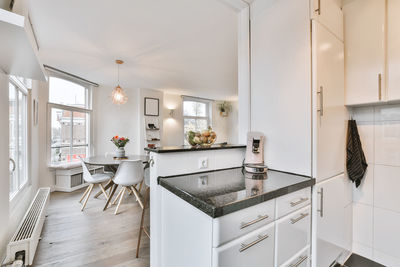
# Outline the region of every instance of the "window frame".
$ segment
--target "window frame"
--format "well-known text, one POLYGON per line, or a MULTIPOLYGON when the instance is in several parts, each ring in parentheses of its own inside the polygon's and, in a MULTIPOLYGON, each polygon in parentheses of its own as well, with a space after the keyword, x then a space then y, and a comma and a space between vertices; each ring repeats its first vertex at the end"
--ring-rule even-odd
POLYGON ((52 122, 51 118, 53 109, 59 109, 71 112, 71 138, 69 147, 71 152, 74 147, 87 147, 88 155, 89 157, 93 152, 93 121, 92 98, 92 93, 93 89, 92 86, 85 83, 80 82, 73 78, 62 75, 57 74, 52 72, 49 78, 48 94, 47 111, 47 158, 48 166, 50 167, 67 166, 76 163, 72 161, 59 163, 51 161, 51 154, 52 146, 51 137, 52 122), (87 108, 75 107, 73 106, 55 103, 50 102, 50 78, 53 77, 66 80, 84 87, 86 89, 85 94, 85 101, 87 108), (89 118, 87 122, 89 124, 87 127, 87 144, 83 145, 73 145, 73 112, 83 113, 87 114, 89 118))
POLYGON ((207 120, 207 125, 212 127, 212 108, 213 100, 212 100, 201 98, 186 96, 182 96, 182 117, 183 119, 182 123, 183 127, 184 144, 186 144, 187 140, 186 141, 185 123, 185 119, 192 119, 196 120, 200 119, 203 120, 207 120), (206 104, 206 112, 205 116, 185 116, 184 111, 184 103, 185 101, 202 103, 206 104))
MULTIPOLYGON (((25 118, 24 121, 25 141, 24 143, 25 147, 24 152, 25 150, 25 155, 24 159, 25 163, 25 176, 23 184, 21 184, 21 177, 19 171, 18 172, 17 183, 18 181, 18 188, 16 192, 12 194, 9 191, 9 202, 13 204, 19 197, 22 192, 24 192, 26 187, 31 184, 30 170, 30 166, 28 160, 28 156, 30 152, 29 149, 29 137, 30 135, 28 117, 29 119, 29 90, 17 77, 10 75, 8 81, 8 85, 12 84, 15 88, 16 92, 16 110, 17 112, 16 117, 19 121, 20 109, 20 102, 18 97, 18 93, 21 92, 24 97, 25 105, 25 110, 24 114, 25 118)), ((16 127, 17 135, 17 139, 21 138, 20 137, 19 123, 17 123, 18 127, 16 127)), ((17 169, 18 168, 19 162, 19 156, 17 159, 13 159, 17 169)), ((18 141, 16 144, 16 150, 19 151, 20 146, 18 141)), ((10 160, 12 155, 9 155, 10 160)))

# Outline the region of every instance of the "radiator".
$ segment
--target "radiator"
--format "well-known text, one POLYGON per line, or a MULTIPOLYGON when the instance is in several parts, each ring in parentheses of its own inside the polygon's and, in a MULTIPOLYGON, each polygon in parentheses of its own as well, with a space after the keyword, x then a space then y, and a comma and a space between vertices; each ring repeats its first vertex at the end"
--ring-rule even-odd
POLYGON ((45 212, 47 208, 49 202, 50 196, 50 188, 39 188, 34 198, 22 220, 10 242, 7 247, 7 255, 6 262, 13 262, 19 255, 23 255, 25 265, 32 265, 35 253, 39 240, 44 222, 45 218, 45 212))

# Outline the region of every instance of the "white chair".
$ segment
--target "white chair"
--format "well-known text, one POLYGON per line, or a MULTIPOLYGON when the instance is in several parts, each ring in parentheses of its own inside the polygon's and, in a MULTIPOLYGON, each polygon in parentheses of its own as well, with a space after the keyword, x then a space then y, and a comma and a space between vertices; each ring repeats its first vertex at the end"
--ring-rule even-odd
POLYGON ((97 185, 100 187, 101 191, 105 196, 108 201, 108 195, 105 191, 103 185, 101 184, 108 181, 113 177, 113 173, 97 173, 92 175, 89 170, 85 162, 84 162, 81 157, 80 160, 82 165, 83 173, 83 178, 86 183, 89 183, 89 185, 79 201, 80 204, 84 198, 85 198, 84 202, 82 206, 81 211, 83 211, 86 205, 94 186, 97 185))
POLYGON ((136 190, 136 185, 141 183, 143 180, 143 164, 141 160, 126 160, 121 162, 115 175, 112 181, 117 185, 121 185, 122 187, 113 203, 114 205, 118 200, 118 204, 114 213, 117 214, 123 198, 127 189, 129 192, 131 189, 142 209, 144 206, 141 199, 140 193, 136 190))
POLYGON ((139 230, 138 241, 137 245, 136 258, 140 257, 139 256, 139 252, 142 234, 143 231, 146 234, 149 239, 150 237, 150 233, 149 229, 145 226, 144 225, 145 211, 148 206, 150 194, 150 165, 148 162, 144 168, 144 182, 147 188, 146 188, 144 200, 144 204, 141 217, 141 221, 139 230))

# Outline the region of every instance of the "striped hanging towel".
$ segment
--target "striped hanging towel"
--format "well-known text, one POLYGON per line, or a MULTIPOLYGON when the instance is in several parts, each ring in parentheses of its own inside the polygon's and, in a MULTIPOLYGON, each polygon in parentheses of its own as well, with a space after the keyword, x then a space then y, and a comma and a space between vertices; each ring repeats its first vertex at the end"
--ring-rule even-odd
POLYGON ((362 147, 357 127, 356 120, 348 120, 347 144, 347 153, 346 166, 349 179, 355 182, 357 188, 359 186, 366 172, 368 166, 362 147))

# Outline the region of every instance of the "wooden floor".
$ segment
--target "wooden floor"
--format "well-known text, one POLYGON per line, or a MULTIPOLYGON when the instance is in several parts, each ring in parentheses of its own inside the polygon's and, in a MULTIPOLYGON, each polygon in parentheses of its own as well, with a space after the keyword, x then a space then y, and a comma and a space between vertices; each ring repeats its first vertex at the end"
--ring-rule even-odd
MULTIPOLYGON (((42 233, 42 238, 38 246, 33 266, 37 267, 48 266, 66 266, 70 267, 81 266, 94 266, 98 267, 107 266, 116 266, 149 267, 149 240, 146 235, 142 235, 142 240, 139 259, 135 259, 138 233, 141 215, 141 209, 133 196, 126 196, 121 205, 119 214, 114 216, 115 205, 104 212, 102 210, 106 201, 103 195, 96 199, 91 196, 84 211, 80 211, 80 206, 78 202, 85 189, 70 193, 52 192, 46 219, 42 233)), ((149 209, 146 213, 145 226, 149 225, 149 209)))

